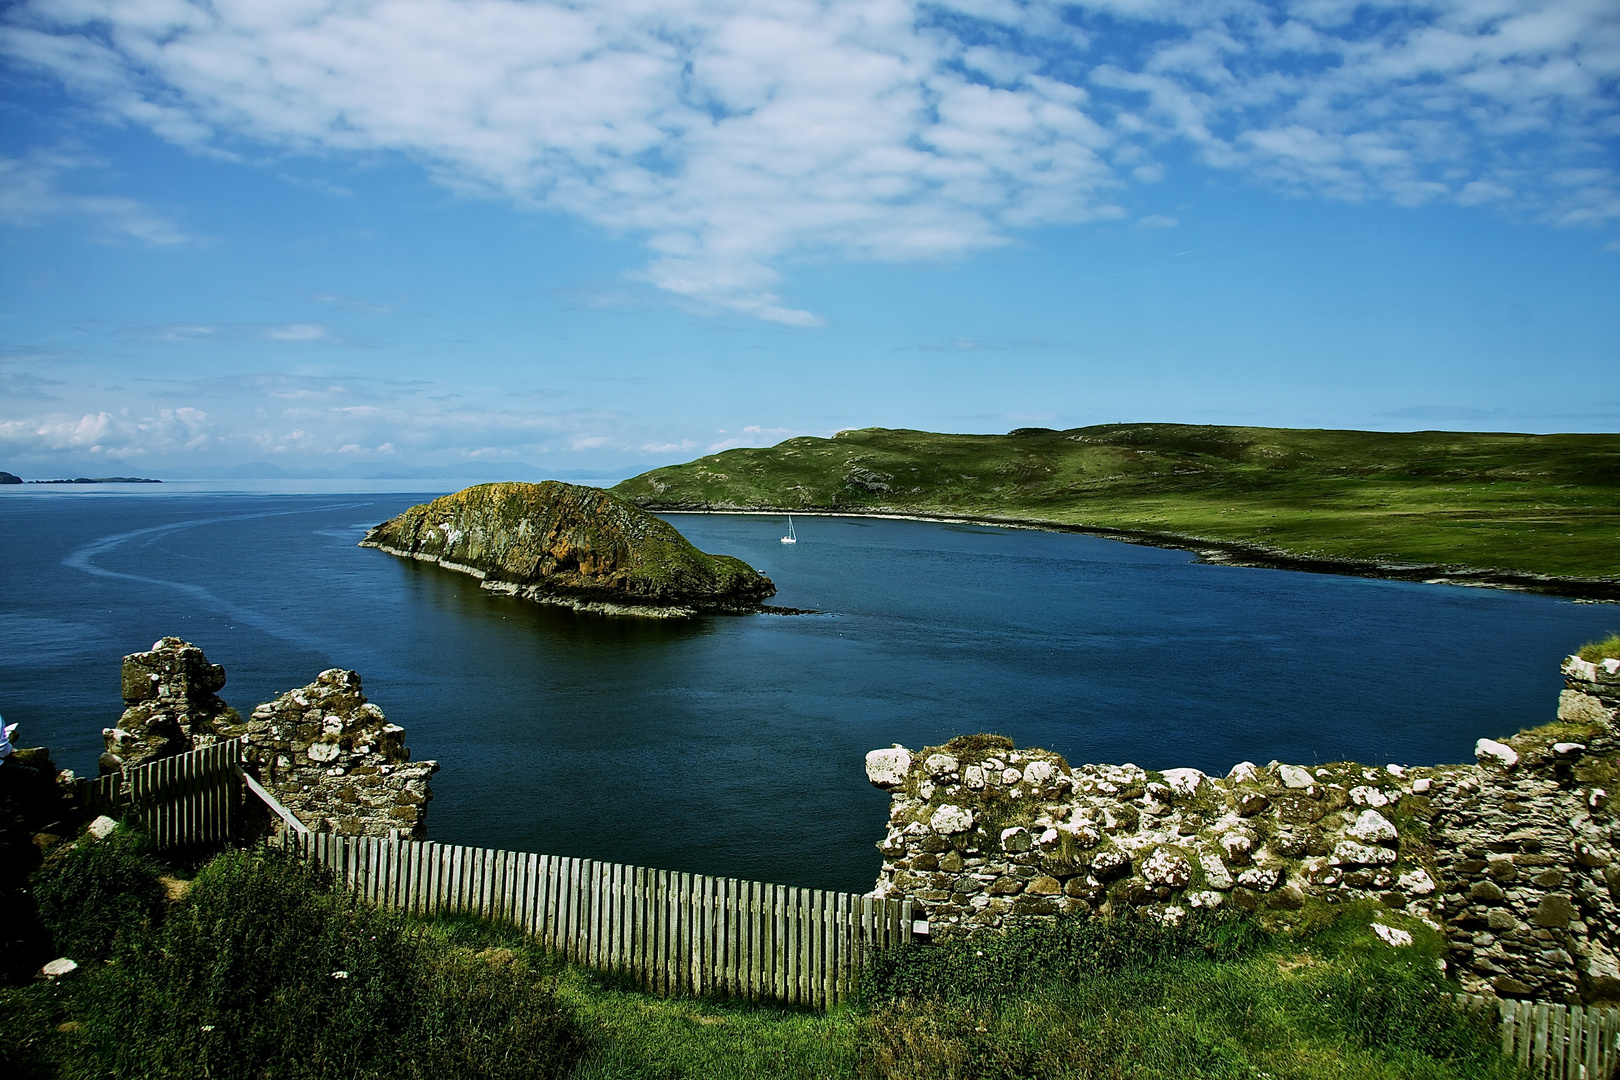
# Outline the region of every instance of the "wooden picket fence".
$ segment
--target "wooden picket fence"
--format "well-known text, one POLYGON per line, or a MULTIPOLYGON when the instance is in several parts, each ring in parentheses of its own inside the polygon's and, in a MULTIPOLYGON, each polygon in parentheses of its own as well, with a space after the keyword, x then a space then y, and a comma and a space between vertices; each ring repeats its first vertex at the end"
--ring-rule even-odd
POLYGON ((243 741, 240 737, 96 778, 79 781, 77 793, 81 807, 87 816, 135 817, 152 837, 157 848, 223 845, 235 838, 241 817, 243 741))
POLYGON ((1612 1080, 1620 1063, 1620 1009, 1609 1007, 1587 1007, 1490 998, 1479 995, 1459 995, 1459 1001, 1468 1011, 1495 1015, 1504 1055, 1516 1061, 1523 1075, 1541 1080, 1612 1080))
POLYGON ((552 950, 584 965, 631 975, 645 987, 659 993, 719 994, 827 1009, 851 996, 867 953, 911 940, 920 927, 914 922, 912 902, 706 876, 579 859, 386 838, 287 831, 283 844, 327 869, 368 901, 420 914, 466 912, 517 925, 552 950))

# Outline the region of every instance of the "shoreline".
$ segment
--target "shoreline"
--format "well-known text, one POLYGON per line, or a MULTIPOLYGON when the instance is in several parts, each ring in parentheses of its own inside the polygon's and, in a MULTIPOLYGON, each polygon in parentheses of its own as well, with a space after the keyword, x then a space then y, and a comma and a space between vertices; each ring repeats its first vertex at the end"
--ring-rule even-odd
POLYGON ((821 509, 680 507, 642 506, 651 513, 726 514, 760 516, 792 515, 922 521, 1081 534, 1146 546, 1191 552, 1202 563, 1448 585, 1550 595, 1585 603, 1620 603, 1620 580, 1590 579, 1453 565, 1388 562, 1296 554, 1242 541, 1218 540, 1169 532, 1123 529, 1027 519, 924 512, 848 512, 821 509))

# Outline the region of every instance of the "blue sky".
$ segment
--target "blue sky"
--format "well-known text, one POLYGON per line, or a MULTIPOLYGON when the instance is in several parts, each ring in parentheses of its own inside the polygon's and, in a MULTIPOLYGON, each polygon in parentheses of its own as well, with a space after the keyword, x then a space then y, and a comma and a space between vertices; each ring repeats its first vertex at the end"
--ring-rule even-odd
POLYGON ((1148 0, 1088 2, 639 0, 595 5, 495 0, 23 0, 0 14, 0 469, 32 475, 113 467, 171 477, 262 461, 290 470, 641 469, 722 448, 869 425, 989 432, 1118 420, 1403 429, 1620 431, 1620 11, 1611 0, 1445 0, 1415 4, 1148 0))

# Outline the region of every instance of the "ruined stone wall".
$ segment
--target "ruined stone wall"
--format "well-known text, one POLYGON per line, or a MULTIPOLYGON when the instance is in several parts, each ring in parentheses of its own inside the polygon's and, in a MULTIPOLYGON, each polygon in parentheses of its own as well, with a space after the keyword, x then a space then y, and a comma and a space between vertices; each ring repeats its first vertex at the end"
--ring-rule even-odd
POLYGON ((1570 657, 1557 722, 1504 740, 1480 739, 1474 765, 1409 768, 1339 763, 1317 766, 1240 763, 1223 778, 1184 768, 1152 773, 1130 764, 1070 766, 1061 756, 991 736, 970 736, 915 753, 899 746, 867 755, 868 778, 893 796, 878 894, 910 896, 922 906, 936 933, 966 931, 1062 913, 1140 907, 1170 921, 1226 905, 1283 918, 1308 904, 1367 901, 1382 910, 1374 930, 1397 945, 1421 924, 1448 936, 1448 970, 1470 991, 1590 1003, 1620 998, 1620 867, 1614 859, 1620 833, 1608 800, 1620 770, 1620 661, 1591 664, 1570 657))
POLYGON ((358 673, 334 668, 321 673, 314 682, 256 707, 246 722, 216 694, 227 683, 224 667, 209 663, 202 649, 176 637, 165 637, 149 651, 124 657, 121 688, 127 707, 116 727, 104 729, 103 773, 206 746, 222 738, 247 737, 245 767, 292 812, 314 831, 383 836, 396 832, 424 839, 430 777, 440 767, 433 760, 412 763, 399 726, 388 723, 381 709, 365 700, 358 673))
POLYGON ((354 835, 387 836, 396 831, 416 839, 425 839, 425 814, 431 795, 429 781, 440 765, 433 761, 411 762, 401 727, 387 722, 382 709, 366 701, 357 672, 329 668, 312 683, 256 707, 247 722, 228 730, 230 735, 245 735, 248 739, 247 767, 282 804, 315 831, 354 835))
POLYGON ((203 650, 174 636, 158 640, 149 652, 130 654, 123 658, 121 689, 126 708, 116 727, 103 729, 105 751, 99 763, 103 774, 180 753, 211 743, 217 736, 218 724, 236 722, 237 716, 216 693, 227 683, 223 666, 208 663, 203 650))

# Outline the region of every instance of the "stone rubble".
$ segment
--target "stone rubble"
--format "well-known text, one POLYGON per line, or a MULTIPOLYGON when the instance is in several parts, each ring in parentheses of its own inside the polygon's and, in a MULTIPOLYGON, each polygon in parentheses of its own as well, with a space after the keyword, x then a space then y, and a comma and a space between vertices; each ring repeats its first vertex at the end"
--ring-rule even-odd
POLYGON ((329 668, 313 682, 257 707, 246 722, 225 730, 228 735, 248 737, 245 765, 272 795, 314 831, 386 837, 396 832, 414 839, 425 839, 425 813, 431 794, 428 782, 440 766, 434 761, 411 762, 401 727, 387 722, 382 710, 365 699, 357 672, 329 668))
MULTIPOLYGON (((1588 1004, 1620 1001, 1620 827, 1609 802, 1620 776, 1620 661, 1588 662, 1569 657, 1556 722, 1503 740, 1480 739, 1474 765, 1371 767, 1345 761, 1319 766, 1242 762, 1221 779, 1187 768, 1154 773, 1132 764, 1072 766, 1056 753, 1015 747, 1000 736, 967 736, 916 753, 899 746, 867 755, 868 779, 892 795, 877 896, 913 898, 935 933, 968 932, 1061 913, 1142 907, 1162 919, 1179 922, 1192 909, 1231 907, 1282 918, 1308 904, 1364 902, 1442 932, 1449 942, 1448 971, 1470 992, 1588 1004)), ((1380 922, 1372 928, 1392 948, 1412 943, 1410 930, 1380 922)))
POLYGON ((358 673, 336 669, 321 672, 315 681, 256 707, 246 722, 216 694, 226 683, 224 667, 209 663, 201 648, 175 637, 164 637, 148 652, 125 656, 122 671, 123 694, 127 707, 117 727, 103 730, 107 751, 100 760, 105 773, 207 746, 220 739, 247 737, 244 767, 305 824, 316 831, 356 835, 425 837, 425 814, 431 795, 429 779, 440 768, 435 761, 411 762, 401 727, 388 723, 381 709, 366 700, 358 673))
POLYGON ((103 775, 210 744, 218 737, 217 726, 237 721, 237 716, 216 693, 227 683, 223 666, 209 663, 201 648, 175 637, 165 637, 156 642, 151 651, 124 656, 122 668, 122 696, 127 706, 116 727, 103 729, 105 752, 99 761, 103 775))

